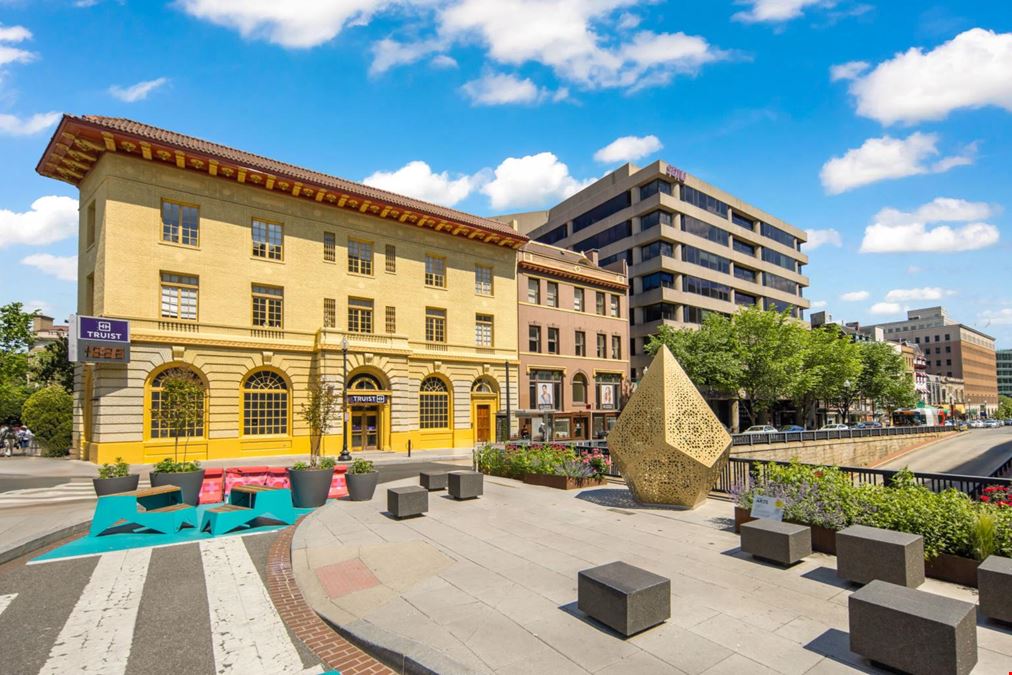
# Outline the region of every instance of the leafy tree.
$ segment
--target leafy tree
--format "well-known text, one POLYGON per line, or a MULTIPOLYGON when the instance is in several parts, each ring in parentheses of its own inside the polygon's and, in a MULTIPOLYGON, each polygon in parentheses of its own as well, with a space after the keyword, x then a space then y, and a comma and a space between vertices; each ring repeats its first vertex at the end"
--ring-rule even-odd
POLYGON ((202 383, 195 376, 188 374, 173 374, 163 378, 158 407, 154 413, 161 427, 166 429, 170 438, 174 439, 173 463, 179 464, 178 455, 179 438, 185 438, 183 464, 185 464, 188 440, 194 428, 200 426, 203 422, 205 402, 205 390, 202 383))
POLYGON ((794 381, 803 366, 801 346, 805 329, 802 325, 791 318, 788 310, 781 313, 749 307, 732 316, 732 329, 742 373, 739 383, 750 424, 765 424, 769 411, 779 400, 791 397, 794 381))
POLYGON ((697 330, 687 328, 677 330, 667 325, 661 326, 656 334, 652 335, 645 348, 647 353, 652 355, 664 345, 669 349, 690 378, 699 387, 709 387, 722 393, 737 396, 741 374, 739 362, 735 353, 732 325, 729 319, 718 314, 710 314, 706 318, 702 327, 697 330))
POLYGON ((73 393, 74 375, 74 364, 69 361, 68 346, 68 340, 65 336, 61 336, 54 342, 46 345, 45 349, 32 354, 29 359, 29 373, 33 381, 44 384, 57 384, 64 387, 69 393, 73 393))
POLYGON ((1000 396, 999 401, 999 405, 997 410, 996 417, 1006 419, 1012 418, 1012 397, 1004 396, 1000 396))
POLYGON ((22 408, 25 402, 31 393, 27 387, 15 381, 0 379, 0 425, 13 423, 20 420, 22 408))
POLYGON ((802 363, 792 383, 792 394, 801 415, 799 422, 807 426, 814 426, 816 409, 819 401, 837 401, 848 396, 847 383, 856 381, 861 371, 860 348, 834 324, 802 332, 801 339, 802 346, 801 359, 802 363))
POLYGON ((24 312, 22 303, 14 302, 0 307, 0 354, 5 355, 15 353, 25 352, 32 346, 34 339, 32 328, 32 321, 36 313, 30 313, 24 312))
POLYGON ((903 372, 903 375, 890 381, 878 402, 885 411, 890 420, 894 411, 901 408, 907 408, 916 406, 919 400, 911 375, 903 372))
POLYGON ((21 412, 21 421, 30 428, 47 456, 64 456, 71 446, 73 421, 73 399, 60 385, 50 385, 35 392, 26 400, 21 412))
POLYGON ((887 399, 891 402, 903 400, 902 389, 907 386, 917 402, 914 387, 905 368, 903 357, 894 348, 893 343, 883 342, 868 342, 860 344, 862 368, 857 384, 861 397, 872 402, 874 408, 885 407, 887 399))
POLYGON ((321 451, 321 443, 323 435, 329 430, 335 414, 338 410, 338 403, 341 399, 335 392, 334 387, 320 377, 312 381, 309 388, 307 399, 301 406, 301 415, 310 429, 311 450, 310 457, 310 468, 318 467, 321 451))

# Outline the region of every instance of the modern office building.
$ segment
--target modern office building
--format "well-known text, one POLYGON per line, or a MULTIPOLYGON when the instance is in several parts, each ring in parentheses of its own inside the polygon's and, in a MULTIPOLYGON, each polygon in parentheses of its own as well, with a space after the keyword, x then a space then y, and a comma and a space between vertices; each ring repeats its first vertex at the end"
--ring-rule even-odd
POLYGON ((204 415, 189 431, 185 450, 192 459, 306 453, 310 434, 299 413, 310 384, 321 380, 344 398, 350 414, 324 437, 324 452, 335 454, 346 440, 352 449, 462 448, 492 437, 496 411, 505 405, 506 364, 517 365, 516 252, 528 239, 501 223, 380 190, 196 138, 118 118, 64 116, 36 170, 80 188, 79 314, 130 320, 130 362, 79 365, 76 386, 75 444, 83 457, 102 463, 121 456, 130 463, 153 462, 171 454, 173 443, 159 413, 162 381, 176 372, 197 379, 206 391, 204 415))
POLYGON ((628 381, 628 285, 625 261, 617 261, 608 268, 598 266, 596 251, 586 255, 536 242, 529 242, 518 254, 518 335, 520 366, 520 388, 519 435, 531 439, 584 440, 604 438, 616 420, 628 381))
POLYGON ((1005 349, 996 351, 996 364, 999 395, 1003 396, 1012 397, 1012 349, 1005 349))
POLYGON ((642 347, 660 325, 698 326, 709 312, 731 314, 744 305, 789 310, 800 319, 810 303, 802 296, 809 279, 802 273, 808 258, 800 249, 807 236, 804 231, 660 160, 644 168, 627 164, 552 208, 541 225, 533 216, 519 222, 523 232, 535 240, 581 252, 598 250, 602 266, 624 259, 630 269, 630 351, 632 379, 636 381, 649 361, 642 347))
POLYGON ((963 379, 967 414, 975 415, 988 415, 994 412, 998 403, 997 369, 994 337, 949 318, 942 306, 908 310, 906 320, 878 324, 865 329, 881 328, 887 340, 912 342, 920 347, 926 361, 928 374, 963 379))

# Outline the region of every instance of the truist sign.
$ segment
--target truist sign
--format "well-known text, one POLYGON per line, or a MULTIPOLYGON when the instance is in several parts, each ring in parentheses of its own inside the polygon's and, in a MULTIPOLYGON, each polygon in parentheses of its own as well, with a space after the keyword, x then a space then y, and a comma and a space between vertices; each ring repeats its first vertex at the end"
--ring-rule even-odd
POLYGON ((125 320, 119 320, 85 316, 79 316, 79 329, 78 338, 85 340, 91 340, 121 343, 129 343, 129 322, 125 320))
POLYGON ((130 349, 129 322, 125 320, 110 319, 101 317, 78 316, 72 318, 68 346, 68 357, 71 362, 96 363, 108 362, 113 363, 129 363, 130 349))

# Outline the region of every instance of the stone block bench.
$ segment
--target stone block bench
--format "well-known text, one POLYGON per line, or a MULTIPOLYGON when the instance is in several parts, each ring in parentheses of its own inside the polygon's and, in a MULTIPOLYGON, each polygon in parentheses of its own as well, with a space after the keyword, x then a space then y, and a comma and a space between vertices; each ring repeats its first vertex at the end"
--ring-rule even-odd
POLYGON ((449 495, 458 500, 476 498, 483 494, 483 474, 475 471, 452 471, 447 474, 448 486, 448 491, 449 495))
POLYGON ((874 579, 848 598, 850 641, 850 650, 880 664, 908 673, 947 673, 962 675, 970 672, 977 662, 976 608, 973 604, 874 579))
POLYGON ((430 491, 435 491, 447 489, 447 471, 423 471, 419 473, 420 481, 420 486, 430 491))
POLYGON ((411 516, 423 515, 428 509, 428 490, 419 486, 390 487, 387 491, 388 510, 394 517, 399 519, 411 516))
POLYGON ((988 618, 1012 624, 1012 559, 991 554, 977 569, 980 613, 988 618))
POLYGON ((578 607, 585 614, 625 636, 629 636, 664 622, 670 617, 670 580, 645 570, 620 561, 581 571, 578 575, 578 607))
POLYGON ((837 574, 840 578, 861 584, 877 579, 912 588, 920 586, 925 581, 923 537, 916 535, 855 524, 836 533, 837 559, 837 574))
POLYGON ((754 557, 787 566, 793 565, 812 553, 811 527, 766 519, 760 519, 743 524, 740 529, 740 542, 742 551, 750 554, 754 557))

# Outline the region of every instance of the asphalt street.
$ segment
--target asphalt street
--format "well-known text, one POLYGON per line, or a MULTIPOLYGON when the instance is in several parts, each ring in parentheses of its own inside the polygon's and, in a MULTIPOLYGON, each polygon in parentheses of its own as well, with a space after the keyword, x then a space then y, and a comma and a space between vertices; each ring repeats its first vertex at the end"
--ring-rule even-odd
POLYGON ((971 429, 925 447, 903 456, 878 468, 899 469, 906 467, 913 471, 935 473, 950 473, 962 475, 989 475, 1012 455, 1012 427, 1003 427, 995 429, 971 429))

